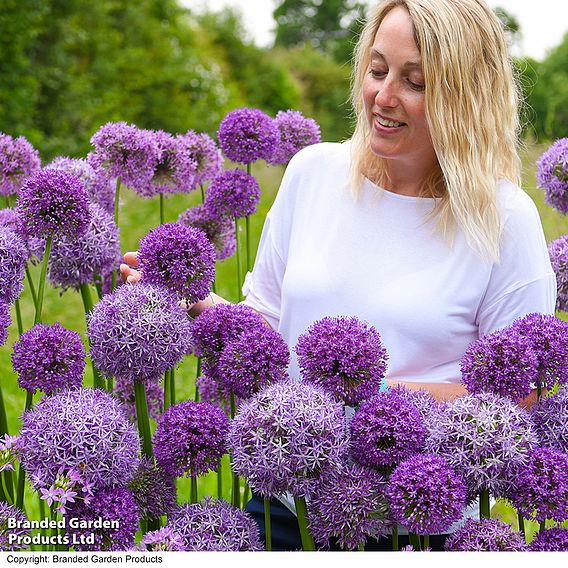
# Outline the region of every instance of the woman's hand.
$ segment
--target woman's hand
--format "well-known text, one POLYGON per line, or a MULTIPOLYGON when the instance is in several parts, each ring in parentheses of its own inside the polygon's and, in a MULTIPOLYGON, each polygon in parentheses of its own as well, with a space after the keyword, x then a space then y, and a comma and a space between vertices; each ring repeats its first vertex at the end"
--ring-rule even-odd
POLYGON ((124 283, 132 284, 136 283, 140 280, 141 276, 141 272, 135 269, 139 265, 137 252, 127 252, 123 258, 124 262, 120 266, 120 271, 121 277, 124 283))

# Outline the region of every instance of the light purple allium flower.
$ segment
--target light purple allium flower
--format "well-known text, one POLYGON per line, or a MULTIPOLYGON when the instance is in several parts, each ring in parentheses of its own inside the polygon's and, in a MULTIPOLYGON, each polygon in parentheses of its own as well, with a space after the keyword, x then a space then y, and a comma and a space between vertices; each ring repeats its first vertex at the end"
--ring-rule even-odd
POLYGON ((211 291, 211 285, 215 278, 215 264, 216 258, 214 248, 203 231, 177 223, 168 223, 159 226, 151 231, 141 240, 138 253, 139 264, 143 282, 164 286, 174 292, 181 298, 186 300, 190 303, 205 299, 211 291))
POLYGON ((27 523, 28 520, 24 512, 15 506, 4 502, 0 502, 0 551, 10 551, 27 549, 28 545, 21 543, 22 537, 29 535, 30 530, 19 527, 9 528, 9 519, 27 523), (12 535, 12 542, 9 540, 12 535))
POLYGON ((332 537, 342 549, 355 550, 369 538, 379 539, 390 531, 392 524, 387 518, 388 510, 384 494, 385 480, 379 473, 374 470, 351 464, 332 470, 321 476, 316 485, 308 503, 309 529, 316 543, 322 547, 326 547, 332 537))
POLYGON ((0 226, 11 229, 24 243, 26 248, 27 259, 34 263, 38 260, 41 261, 43 257, 45 248, 45 239, 26 236, 23 232, 21 224, 16 209, 12 208, 0 209, 0 226))
POLYGON ((123 183, 144 197, 148 197, 147 190, 154 173, 159 157, 159 149, 155 138, 151 132, 123 122, 109 122, 99 128, 90 140, 95 149, 88 157, 89 163, 95 168, 101 168, 108 172, 112 177, 120 177, 123 183))
POLYGON ((54 242, 49 260, 47 277, 51 284, 64 290, 70 287, 78 290, 82 284, 102 283, 103 275, 118 269, 122 257, 121 253, 119 232, 112 216, 98 205, 90 203, 89 207, 91 218, 89 226, 85 234, 79 240, 74 236, 66 236, 54 242))
POLYGON ((552 448, 534 448, 529 453, 529 463, 520 469, 513 483, 514 486, 509 493, 509 499, 515 507, 524 517, 543 522, 548 519, 552 519, 560 523, 568 519, 568 455, 560 450, 552 448))
POLYGON ((77 540, 92 534, 96 537, 94 544, 83 543, 74 545, 74 549, 78 551, 112 551, 131 550, 134 544, 134 539, 138 526, 139 520, 138 507, 132 493, 123 487, 101 489, 95 494, 88 505, 83 501, 76 501, 69 509, 67 517, 77 519, 81 521, 96 521, 100 519, 107 521, 114 522, 111 528, 75 528, 68 525, 66 530, 77 540))
POLYGON ((184 551, 184 544, 181 536, 170 528, 166 526, 154 531, 152 531, 145 533, 140 542, 139 551, 157 551, 161 552, 170 551, 184 551))
POLYGON ((280 132, 274 120, 261 110, 252 108, 239 108, 228 113, 221 122, 217 134, 220 146, 226 157, 235 163, 249 164, 261 159, 270 160, 280 142, 280 132))
POLYGON ((393 392, 399 397, 414 405, 419 411, 427 430, 429 429, 431 422, 436 420, 436 416, 441 410, 442 405, 426 390, 414 390, 408 389, 401 385, 397 385, 389 387, 389 391, 393 392))
POLYGON ((305 118, 299 111, 290 110, 286 111, 279 111, 274 120, 279 131, 280 135, 280 141, 273 155, 268 161, 272 164, 287 164, 294 155, 303 148, 321 142, 320 128, 316 121, 310 118, 305 118))
POLYGON ((10 305, 4 302, 0 302, 0 347, 6 343, 8 336, 8 329, 11 324, 10 309, 10 305))
POLYGON ((15 344, 12 355, 12 365, 18 376, 18 383, 20 387, 34 393, 38 390, 50 395, 62 389, 81 387, 83 372, 85 365, 85 351, 81 337, 77 332, 66 329, 57 322, 52 325, 38 323, 23 334, 15 344))
MULTIPOLYGON (((127 416, 133 421, 137 421, 134 382, 128 378, 117 376, 114 382, 114 394, 123 404, 123 408, 127 416)), ((145 392, 149 418, 156 421, 162 413, 164 408, 164 391, 162 383, 156 380, 147 380, 145 383, 145 392)))
POLYGON ((19 296, 23 288, 23 282, 28 255, 28 251, 24 242, 12 229, 5 225, 0 225, 0 302, 10 304, 14 302, 19 296))
POLYGON ((529 409, 529 413, 535 425, 540 444, 541 446, 557 448, 568 454, 568 421, 566 418, 568 415, 568 388, 561 388, 556 392, 546 397, 537 402, 529 409))
POLYGON ((209 240, 214 246, 217 260, 223 260, 233 255, 236 250, 236 246, 235 223, 232 217, 219 217, 213 214, 206 208, 202 205, 188 209, 180 214, 177 222, 188 227, 193 227, 202 230, 206 235, 209 240))
POLYGON ((525 336, 531 342, 531 348, 537 357, 537 376, 534 380, 535 384, 539 380, 542 387, 550 389, 557 383, 564 385, 568 384, 568 323, 561 320, 552 315, 537 313, 531 313, 513 322, 512 327, 517 330, 519 334, 525 336))
POLYGON ((197 133, 190 129, 184 136, 184 143, 190 150, 191 154, 197 165, 197 170, 195 180, 196 186, 201 185, 217 176, 222 169, 223 163, 223 158, 220 151, 215 142, 210 136, 205 133, 197 133))
POLYGON ((442 455, 464 478, 471 493, 476 493, 482 490, 487 490, 494 496, 499 496, 507 493, 513 478, 521 467, 525 466, 529 460, 528 453, 538 442, 534 426, 527 412, 512 401, 490 393, 484 393, 476 395, 465 395, 457 399, 446 403, 432 427, 426 443, 426 452, 442 455))
POLYGON ((142 456, 140 463, 128 485, 139 508, 140 517, 145 520, 159 518, 160 516, 169 514, 176 506, 176 488, 175 479, 167 474, 147 456, 142 456))
POLYGON ((70 158, 65 156, 61 156, 54 159, 45 169, 57 169, 66 171, 75 175, 79 178, 87 190, 91 203, 97 204, 110 214, 114 213, 115 189, 115 185, 110 175, 101 168, 93 168, 87 159, 81 158, 70 158))
POLYGON ((531 341, 517 326, 509 326, 488 334, 474 341, 470 344, 461 360, 460 365, 462 380, 470 393, 477 393, 488 392, 517 401, 529 395, 532 389, 530 384, 538 378, 538 360, 531 341))
POLYGON ((415 453, 422 451, 427 435, 425 426, 419 410, 415 405, 401 397, 395 391, 387 390, 363 402, 355 413, 350 425, 351 435, 351 451, 353 459, 359 464, 373 468, 392 468, 415 453))
POLYGON ((61 467, 78 469, 86 482, 90 482, 94 488, 125 485, 130 481, 139 463, 138 455, 140 443, 136 428, 125 415, 121 404, 110 394, 101 390, 80 388, 66 390, 51 396, 44 397, 37 405, 23 414, 21 432, 15 444, 19 459, 30 478, 36 478, 48 486, 55 482, 61 467))
POLYGON ((78 177, 62 170, 46 169, 39 171, 27 179, 20 191, 16 209, 23 235, 27 237, 47 237, 52 236, 58 238, 65 236, 80 237, 86 232, 90 221, 90 215, 88 205, 89 201, 87 191, 78 177))
POLYGON ((349 405, 356 405, 378 393, 387 367, 388 354, 383 345, 378 331, 369 324, 354 317, 342 317, 326 317, 314 323, 299 339, 295 348, 302 377, 306 381, 321 385, 337 398, 349 405))
POLYGON ((15 139, 9 135, 0 132, 0 195, 13 195, 18 193, 26 178, 39 170, 41 166, 39 152, 23 137, 19 137, 15 139))
POLYGON ((273 496, 288 491, 301 498, 309 494, 318 478, 327 470, 340 466, 346 455, 348 442, 343 405, 333 400, 332 396, 316 385, 290 380, 269 385, 249 400, 242 403, 236 416, 230 425, 228 443, 233 459, 233 471, 245 477, 253 490, 265 496, 273 496))
POLYGON ((169 407, 159 419, 153 442, 156 461, 166 474, 178 477, 185 475, 189 477, 196 477, 217 468, 223 455, 226 451, 226 439, 229 425, 227 416, 219 407, 206 402, 185 401, 169 407))
POLYGON ((537 185, 545 190, 545 202, 564 214, 568 213, 568 138, 562 138, 557 140, 542 154, 537 162, 537 185))
MULTIPOLYGON (((227 387, 222 384, 215 376, 215 369, 213 369, 213 376, 211 376, 206 372, 202 373, 196 380, 196 385, 199 391, 200 401, 208 402, 221 408, 228 414, 230 413, 230 406, 231 394, 227 387)), ((235 409, 239 406, 242 401, 237 397, 235 397, 235 409)))
POLYGON ((152 285, 139 283, 135 285, 125 285, 118 288, 111 294, 106 295, 95 306, 88 318, 88 334, 90 341, 90 355, 96 366, 100 371, 108 376, 118 376, 130 380, 154 380, 167 370, 173 368, 191 349, 191 321, 175 296, 163 288, 152 285))
POLYGON ((269 384, 284 380, 287 376, 287 368, 289 361, 289 350, 287 344, 279 333, 265 325, 256 326, 244 331, 239 337, 228 343, 221 353, 216 368, 215 376, 227 390, 242 399, 248 398, 269 384))
POLYGON ((398 465, 390 477, 386 490, 386 495, 393 520, 404 526, 411 532, 419 534, 444 534, 453 523, 461 519, 467 502, 467 488, 462 478, 446 460, 440 456, 431 454, 416 454, 398 465))
POLYGON ((529 551, 568 551, 568 528, 562 527, 553 527, 544 530, 538 531, 529 546, 529 551))
POLYGON ((17 439, 17 436, 12 436, 5 434, 0 440, 0 473, 4 471, 15 471, 14 464, 17 458, 14 446, 17 439))
POLYGON ((217 500, 208 497, 197 503, 183 505, 171 514, 167 527, 182 537, 184 550, 189 551, 260 551, 264 549, 260 539, 258 525, 247 513, 222 500, 217 500))
POLYGON ((527 551, 527 546, 522 535, 513 529, 509 524, 497 519, 485 519, 477 520, 469 517, 462 527, 448 537, 445 546, 445 551, 527 551))
POLYGON ((556 310, 564 311, 568 311, 568 235, 564 235, 548 244, 548 251, 553 270, 556 276, 557 288, 556 310))
POLYGON ((256 212, 257 206, 260 201, 260 188, 256 179, 251 175, 239 169, 224 170, 212 180, 207 190, 204 205, 212 216, 219 218, 226 217, 238 218, 250 216, 256 212))

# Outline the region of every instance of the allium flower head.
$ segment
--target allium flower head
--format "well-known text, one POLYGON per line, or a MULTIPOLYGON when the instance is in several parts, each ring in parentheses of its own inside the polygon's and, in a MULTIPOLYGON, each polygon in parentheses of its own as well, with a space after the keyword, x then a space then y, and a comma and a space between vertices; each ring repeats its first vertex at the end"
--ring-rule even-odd
POLYGON ((321 141, 320 128, 316 121, 310 118, 305 118, 299 111, 289 110, 287 111, 279 111, 274 120, 279 131, 280 137, 280 141, 276 148, 275 152, 269 160, 270 164, 287 164, 294 155, 303 148, 321 141))
POLYGON ((23 234, 28 237, 47 237, 51 236, 59 238, 65 236, 79 237, 85 233, 91 220, 88 205, 89 201, 87 191, 78 177, 62 170, 48 169, 39 171, 27 179, 20 191, 17 204, 17 211, 23 234))
POLYGON ((101 519, 108 521, 119 521, 110 528, 75 528, 68 526, 67 530, 78 542, 82 536, 95 535, 94 544, 75 544, 74 548, 78 551, 116 551, 129 550, 133 547, 135 534, 138 528, 139 518, 137 505, 130 491, 122 487, 102 489, 95 494, 88 505, 83 501, 76 501, 69 509, 68 518, 75 518, 81 521, 94 521, 101 519))
POLYGON ((227 415, 218 407, 206 402, 185 401, 169 407, 159 419, 153 442, 156 461, 166 474, 173 476, 184 476, 195 477, 217 468, 223 455, 226 451, 226 438, 229 425, 227 415))
MULTIPOLYGON (((127 416, 133 421, 137 420, 134 383, 131 379, 120 376, 116 376, 114 383, 114 394, 123 405, 123 409, 127 416)), ((158 420, 164 409, 164 391, 162 383, 157 380, 147 380, 145 383, 145 391, 149 419, 158 420)))
POLYGON ((565 214, 568 213, 568 138, 562 138, 555 141, 540 157, 537 163, 537 185, 545 190, 545 202, 565 214))
POLYGON ((426 390, 414 390, 408 389, 401 385, 397 385, 389 387, 389 391, 394 393, 399 397, 414 405, 419 411, 427 430, 429 429, 431 423, 436 420, 437 415, 441 410, 442 405, 426 390))
POLYGON ((445 546, 445 551, 527 551, 527 546, 521 534, 513 529, 509 524, 497 519, 483 519, 479 520, 468 518, 462 527, 448 537, 445 546))
POLYGON ((416 454, 398 465, 390 477, 386 490, 386 496, 393 519, 404 526, 411 532, 419 534, 443 534, 455 522, 461 519, 467 500, 467 488, 463 480, 443 457, 430 454, 416 454))
POLYGON ((273 119, 261 110, 252 108, 239 108, 228 113, 221 122, 217 134, 220 146, 226 157, 235 163, 249 164, 260 159, 269 160, 272 156, 279 143, 280 135, 278 128, 273 119))
POLYGON ((541 446, 556 448, 568 454, 568 420, 565 419, 568 415, 568 388, 560 388, 558 391, 542 399, 536 403, 530 408, 529 412, 535 426, 539 441, 541 446))
POLYGON ((89 207, 91 219, 86 233, 79 239, 74 236, 67 236, 57 240, 52 246, 48 267, 48 279, 53 286, 64 289, 69 288, 79 289, 82 284, 102 283, 103 275, 118 269, 121 258, 120 239, 118 229, 112 216, 98 205, 90 203, 89 207))
POLYGON ((255 213, 258 204, 260 200, 260 188, 256 179, 251 175, 239 169, 224 170, 214 178, 208 187, 205 200, 204 205, 212 216, 219 218, 226 217, 238 218, 250 216, 255 213))
POLYGON ((478 395, 466 395, 445 404, 444 411, 440 413, 430 432, 426 445, 426 452, 442 455, 464 478, 471 493, 476 493, 482 490, 488 490, 494 496, 504 495, 508 490, 512 480, 519 468, 527 464, 529 460, 528 453, 537 443, 537 437, 528 413, 510 400, 490 393, 483 393, 478 395))
POLYGON ((213 246, 203 231, 177 223, 168 223, 159 226, 151 231, 141 240, 138 253, 140 268, 144 282, 163 286, 173 291, 181 298, 191 303, 204 299, 211 292, 211 285, 215 277, 215 262, 216 258, 213 246))
POLYGON ((564 235, 550 243, 548 247, 548 251, 552 267, 556 277, 557 287, 557 292, 556 309, 564 312, 568 311, 568 235, 564 235))
POLYGON ((9 135, 0 132, 0 195, 13 195, 18 193, 26 178, 39 170, 41 166, 39 152, 23 137, 13 138, 9 135))
POLYGON ((77 469, 94 488, 125 485, 130 481, 138 465, 139 437, 137 431, 124 414, 121 404, 109 394, 101 390, 78 388, 63 391, 54 395, 45 397, 34 407, 23 414, 22 428, 15 445, 21 462, 28 475, 41 481, 46 485, 53 484, 61 467, 77 469))
POLYGON ((322 386, 328 390, 338 399, 349 405, 356 405, 378 393, 386 370, 388 355, 377 330, 368 324, 353 317, 325 317, 312 325, 299 339, 295 348, 301 373, 303 379, 322 386))
POLYGON ((219 217, 213 214, 206 208, 202 204, 201 205, 188 209, 180 214, 177 222, 188 227, 193 227, 199 229, 204 232, 209 240, 214 245, 217 260, 222 260, 228 258, 234 254, 236 250, 236 245, 235 222, 231 217, 219 217))
POLYGON ((16 209, 14 208, 5 208, 0 210, 0 226, 13 231, 21 240, 24 244, 26 248, 27 259, 35 263, 38 259, 42 260, 45 248, 45 239, 41 238, 27 236, 24 231, 16 209))
MULTIPOLYGON (((213 373, 206 368, 197 379, 196 383, 199 393, 200 400, 210 403, 221 408, 228 416, 231 410, 231 393, 227 387, 216 378, 215 369, 213 369, 213 373)), ((242 401, 236 396, 234 402, 235 408, 239 406, 242 401)))
POLYGON ((248 514, 224 501, 210 498, 206 498, 195 504, 182 505, 171 515, 167 528, 180 535, 184 544, 184 551, 260 551, 264 549, 260 540, 258 525, 248 514))
POLYGON ((547 529, 538 531, 529 546, 529 551, 568 551, 568 528, 562 527, 553 527, 547 529))
POLYGON ((8 304, 13 303, 19 296, 23 288, 23 282, 28 254, 26 246, 24 242, 12 229, 5 225, 0 225, 0 302, 8 304))
POLYGON ((10 311, 10 305, 4 302, 0 302, 0 346, 4 345, 7 340, 8 336, 8 329, 11 324, 10 311))
POLYGON ((169 527, 163 527, 157 530, 145 533, 140 542, 140 551, 158 551, 162 552, 169 551, 184 551, 183 538, 169 527))
POLYGON ((159 149, 155 138, 151 132, 123 122, 109 122, 99 128, 90 140, 95 149, 88 157, 90 164, 96 168, 101 168, 108 172, 112 177, 120 177, 123 183, 144 197, 148 197, 147 188, 154 174, 155 168, 159 158, 159 149))
POLYGON ((471 343, 467 349, 460 363, 462 381, 471 393, 491 392, 504 397, 509 397, 516 401, 529 395, 532 389, 530 384, 537 379, 538 362, 536 354, 532 348, 532 342, 516 326, 509 326, 486 335, 471 343))
POLYGON ((392 468, 415 453, 422 451, 426 437, 426 431, 423 420, 417 407, 398 395, 393 391, 387 390, 363 402, 355 413, 350 425, 351 433, 351 451, 353 459, 359 464, 374 468, 392 468))
POLYGON ((230 426, 228 443, 233 459, 233 470, 238 474, 245 477, 253 490, 265 496, 272 496, 288 491, 299 497, 308 496, 319 476, 328 469, 339 467, 345 457, 348 443, 343 406, 317 385, 288 380, 268 386, 253 397, 241 404, 238 412, 230 426))
POLYGON ((99 370, 109 376, 119 376, 131 380, 142 380, 155 379, 176 365, 190 349, 191 333, 191 322, 175 296, 163 288, 152 285, 140 283, 136 285, 125 285, 118 288, 111 294, 106 295, 95 306, 88 319, 88 334, 90 341, 90 356, 99 370))
POLYGON ((221 153, 214 140, 205 133, 197 133, 190 129, 184 136, 184 143, 189 149, 193 158, 197 164, 197 168, 195 180, 196 186, 201 185, 208 181, 213 179, 222 170, 223 160, 221 153))
POLYGON ((49 395, 59 390, 81 386, 83 372, 85 365, 85 350, 80 335, 76 332, 65 328, 58 323, 50 325, 40 323, 35 325, 21 336, 14 346, 12 357, 12 365, 18 376, 18 383, 20 387, 34 393, 38 389, 49 395))
POLYGON ((308 507, 310 532, 319 546, 326 547, 332 537, 342 549, 355 550, 369 538, 378 539, 389 532, 392 524, 387 519, 388 510, 384 494, 385 480, 377 471, 352 464, 335 469, 320 477, 310 498, 308 507))
POLYGON ((28 520, 24 512, 15 506, 2 501, 0 504, 0 551, 11 551, 24 549, 28 548, 28 546, 18 542, 18 537, 23 537, 29 534, 29 529, 17 528, 19 527, 9 528, 9 520, 12 519, 18 521, 26 521, 28 520), (13 535, 11 543, 10 541, 10 536, 13 535))

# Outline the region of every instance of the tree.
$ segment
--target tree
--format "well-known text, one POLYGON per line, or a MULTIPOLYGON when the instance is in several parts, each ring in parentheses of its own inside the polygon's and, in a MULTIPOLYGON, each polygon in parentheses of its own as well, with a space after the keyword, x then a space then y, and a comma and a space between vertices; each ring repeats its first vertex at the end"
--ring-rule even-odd
POLYGON ((519 22, 516 17, 501 7, 497 7, 493 10, 503 25, 509 47, 510 48, 517 44, 521 39, 522 35, 519 22))

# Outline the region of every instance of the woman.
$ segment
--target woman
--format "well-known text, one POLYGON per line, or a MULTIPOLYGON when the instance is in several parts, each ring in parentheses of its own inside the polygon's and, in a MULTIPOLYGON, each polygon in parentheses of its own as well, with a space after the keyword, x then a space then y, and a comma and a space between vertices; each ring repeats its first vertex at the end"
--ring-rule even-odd
MULTIPOLYGON (((363 31, 355 53, 352 99, 357 118, 356 132, 348 143, 314 145, 300 152, 290 161, 277 197, 265 223, 254 269, 245 282, 246 302, 281 333, 291 348, 313 322, 329 315, 357 316, 378 328, 389 354, 387 384, 426 389, 439 399, 451 399, 466 392, 460 381, 459 362, 470 342, 509 323, 530 312, 554 313, 556 286, 539 217, 532 201, 519 187, 520 163, 518 156, 518 96, 500 22, 482 0, 384 0, 374 10, 363 31)), ((194 315, 221 299, 212 297, 192 307, 194 315)), ((287 510, 275 504, 273 509, 291 526, 287 510)), ((139 276, 123 265, 123 276, 134 282, 139 276)), ((253 501, 248 510, 257 511, 262 526, 261 503, 253 501)), ((292 360, 290 373, 298 376, 297 362, 292 360)))

